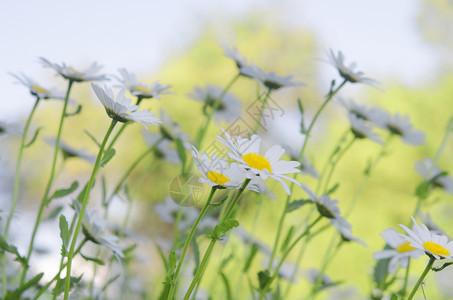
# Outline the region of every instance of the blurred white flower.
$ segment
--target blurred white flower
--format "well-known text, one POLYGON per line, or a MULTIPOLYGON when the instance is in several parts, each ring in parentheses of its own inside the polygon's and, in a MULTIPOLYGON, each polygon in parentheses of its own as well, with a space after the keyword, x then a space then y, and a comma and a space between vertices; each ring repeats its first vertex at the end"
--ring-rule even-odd
POLYGON ((362 105, 358 104, 353 100, 352 99, 346 100, 338 96, 337 100, 348 112, 353 114, 357 116, 359 118, 368 121, 375 124, 375 120, 378 120, 382 118, 381 115, 386 113, 383 110, 375 108, 370 108, 365 105, 362 105))
POLYGON ((260 150, 261 142, 261 137, 257 135, 253 135, 250 139, 238 136, 233 139, 224 129, 223 131, 225 138, 218 136, 218 141, 225 145, 232 152, 226 153, 230 158, 235 160, 244 166, 248 172, 247 173, 247 177, 252 179, 257 176, 263 180, 267 180, 267 178, 271 178, 279 182, 282 186, 287 194, 291 194, 289 187, 283 180, 284 179, 293 182, 299 186, 302 185, 295 179, 284 174, 298 173, 301 171, 296 167, 300 167, 300 163, 296 161, 286 161, 280 160, 280 159, 286 151, 279 145, 275 145, 270 148, 262 155, 260 150))
POLYGON ((437 166, 434 163, 430 158, 426 158, 421 161, 415 162, 415 168, 420 175, 428 182, 432 183, 434 187, 438 187, 451 194, 453 194, 453 178, 447 174, 443 174, 444 170, 441 169, 437 166))
POLYGON ((224 51, 225 56, 231 59, 235 62, 237 67, 239 70, 243 67, 247 65, 248 65, 247 60, 244 56, 241 55, 236 47, 233 47, 231 48, 226 45, 222 45, 222 47, 224 51))
POLYGON ((410 246, 414 247, 421 250, 425 252, 428 256, 433 257, 438 260, 444 258, 453 259, 453 241, 449 241, 449 238, 445 235, 437 234, 429 230, 425 224, 419 225, 413 216, 412 219, 414 226, 410 229, 404 225, 400 224, 401 227, 405 230, 408 235, 401 235, 406 241, 410 242, 410 246))
POLYGON ((114 76, 121 84, 116 86, 118 87, 129 90, 132 94, 143 99, 152 98, 156 98, 154 99, 161 100, 160 95, 167 94, 174 94, 168 90, 173 86, 169 85, 162 85, 157 81, 154 82, 148 85, 144 83, 138 81, 135 74, 128 72, 124 67, 118 70, 121 76, 121 77, 114 76))
POLYGON ((293 77, 292 75, 286 76, 282 76, 278 75, 273 72, 266 72, 262 70, 262 69, 255 65, 247 65, 240 69, 241 74, 254 79, 260 82, 270 90, 274 90, 279 89, 283 87, 298 86, 307 86, 301 82, 292 81, 293 77))
MULTIPOLYGON (((94 163, 96 159, 96 157, 97 156, 88 154, 86 149, 77 149, 69 145, 64 141, 60 139, 60 143, 59 147, 63 154, 64 159, 72 158, 73 157, 77 157, 82 159, 90 163, 94 163)), ((45 141, 50 145, 55 146, 56 142, 56 138, 46 138, 45 141)))
POLYGON ((70 66, 68 66, 64 63, 60 64, 52 63, 46 59, 40 56, 40 62, 44 67, 48 67, 53 69, 64 78, 71 81, 75 82, 92 81, 97 81, 108 80, 105 74, 97 75, 97 74, 102 67, 95 62, 87 69, 83 71, 78 70, 70 66))
POLYGON ((422 131, 413 129, 411 124, 409 120, 409 115, 405 115, 403 116, 396 112, 392 117, 389 113, 385 113, 380 115, 379 119, 376 119, 375 124, 380 127, 387 130, 392 134, 400 136, 403 141, 407 144, 416 146, 417 145, 423 145, 425 142, 425 136, 422 131))
POLYGON ((223 89, 217 86, 207 84, 204 90, 200 87, 195 87, 192 93, 188 94, 188 97, 194 100, 204 103, 204 111, 207 108, 213 109, 218 101, 214 115, 215 121, 218 122, 222 119, 228 122, 234 121, 241 113, 241 101, 230 93, 225 93, 221 99, 219 99, 223 92, 223 89))
POLYGON ((113 92, 110 88, 106 87, 103 88, 98 85, 92 83, 92 87, 95 93, 100 101, 104 106, 107 113, 109 117, 123 123, 130 121, 138 122, 147 128, 146 124, 152 125, 156 125, 161 122, 159 118, 155 117, 155 114, 144 110, 138 112, 139 106, 137 105, 130 105, 131 102, 130 99, 125 97, 124 90, 120 91, 115 99, 113 92))
POLYGON ((327 55, 329 63, 335 67, 338 71, 341 77, 342 77, 347 81, 353 83, 362 83, 369 84, 375 86, 377 82, 371 78, 365 77, 363 72, 359 71, 354 71, 357 65, 355 62, 352 63, 348 66, 345 65, 344 56, 340 50, 336 56, 332 49, 329 49, 327 55))
POLYGON ((51 89, 45 88, 36 82, 36 81, 22 73, 18 75, 12 73, 8 73, 19 81, 16 83, 19 83, 27 87, 32 95, 37 97, 41 99, 50 99, 65 100, 65 93, 56 89, 52 88, 51 89))
POLYGON ((355 137, 359 139, 365 139, 365 138, 375 142, 379 144, 383 144, 383 142, 380 137, 377 133, 373 131, 373 126, 369 123, 368 123, 363 119, 356 116, 358 115, 351 113, 348 114, 348 115, 351 127, 351 130, 355 137))
POLYGON ((181 127, 178 123, 174 122, 172 118, 168 115, 167 115, 163 109, 160 109, 159 114, 162 122, 159 127, 161 135, 165 138, 169 140, 180 139, 185 145, 186 149, 190 149, 190 145, 186 145, 188 144, 187 142, 189 138, 188 134, 182 131, 181 127))
MULTIPOLYGON (((176 149, 172 145, 172 141, 165 139, 159 142, 155 148, 153 152, 156 157, 170 163, 176 164, 180 164, 180 159, 176 149)), ((151 147, 161 139, 161 134, 153 134, 146 130, 142 130, 142 134, 144 139, 147 146, 151 147)))
POLYGON ((402 268, 407 268, 410 258, 417 258, 423 254, 423 252, 411 246, 394 228, 389 228, 384 230, 381 234, 381 236, 390 248, 375 252, 372 257, 377 260, 386 259, 390 259, 388 267, 388 272, 392 274, 397 270, 398 265, 402 268))

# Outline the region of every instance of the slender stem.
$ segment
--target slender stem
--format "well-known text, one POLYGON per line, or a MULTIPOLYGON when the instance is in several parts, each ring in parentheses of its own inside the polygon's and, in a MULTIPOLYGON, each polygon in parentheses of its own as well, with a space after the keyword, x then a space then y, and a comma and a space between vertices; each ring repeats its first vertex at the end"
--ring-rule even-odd
POLYGON ((415 295, 419 287, 430 270, 434 264, 435 258, 431 256, 429 261, 423 272, 419 278, 417 282, 409 295, 407 299, 408 300, 412 300, 415 295))
POLYGON ((137 158, 130 166, 123 175, 115 187, 114 191, 110 197, 108 202, 117 194, 126 180, 135 168, 143 159, 145 157, 150 153, 152 153, 161 142, 165 139, 164 137, 160 137, 152 146, 148 148, 140 155, 137 158))
POLYGON ((70 281, 71 269, 72 261, 74 254, 74 250, 76 242, 81 226, 83 219, 84 213, 87 205, 90 192, 94 183, 95 177, 100 167, 99 163, 103 155, 106 144, 108 139, 114 128, 117 123, 117 120, 113 119, 106 133, 103 141, 100 147, 89 181, 86 186, 82 201, 81 200, 82 204, 77 223, 72 240, 69 252, 68 251, 67 269, 67 273, 66 277, 65 286, 64 300, 67 300, 69 295, 70 281))
POLYGON ((266 93, 265 97, 262 101, 262 104, 259 113, 257 121, 254 128, 253 133, 256 134, 261 124, 261 122, 263 111, 266 105, 267 101, 269 98, 270 94, 272 90, 273 89, 269 88, 268 89, 266 93))
MULTIPOLYGON (((297 161, 301 162, 303 158, 307 143, 311 132, 317 119, 322 111, 328 103, 338 92, 346 83, 348 81, 344 80, 335 90, 331 90, 327 96, 326 99, 318 109, 313 118, 306 133, 301 152, 297 161)), ((285 218, 286 218, 287 208, 292 194, 287 195, 281 216, 279 220, 278 226, 273 248, 269 262, 268 271, 271 269, 278 247, 285 218)), ((291 192, 295 183, 291 182, 290 187, 291 192)), ((293 178, 295 178, 297 174, 294 174, 293 178)))
POLYGON ((179 259, 177 267, 175 272, 172 277, 171 282, 170 281, 171 286, 167 300, 168 299, 172 299, 176 288, 177 279, 183 263, 186 254, 195 232, 197 228, 199 223, 205 214, 217 189, 214 185, 212 188, 208 198, 197 218, 192 226, 188 236, 185 241, 181 255, 179 259))
POLYGON ((123 132, 130 123, 131 122, 125 122, 127 123, 123 123, 119 130, 117 131, 115 135, 106 149, 107 150, 112 149, 118 139, 123 132))
MULTIPOLYGON (((212 238, 210 243, 197 270, 191 283, 184 297, 184 300, 187 300, 190 296, 198 282, 200 282, 202 278, 210 257, 215 244, 218 240, 216 238, 212 238)), ((251 179, 246 179, 240 187, 230 205, 223 216, 219 219, 218 224, 222 224, 224 221, 229 219, 232 213, 234 208, 243 192, 249 183, 250 183, 251 179)), ((171 298, 166 298, 169 299, 171 298)))
POLYGON ((266 293, 273 281, 277 276, 280 269, 288 255, 290 254, 293 249, 302 239, 304 237, 309 233, 313 226, 314 226, 323 218, 321 214, 305 229, 303 233, 298 236, 296 240, 293 241, 283 254, 278 265, 273 274, 266 285, 260 292, 260 300, 263 299, 266 293))
POLYGON ((54 153, 49 180, 48 181, 45 190, 38 212, 31 238, 29 245, 28 251, 25 262, 20 282, 21 287, 24 283, 24 282, 29 265, 28 266, 32 252, 37 230, 41 221, 42 215, 47 203, 47 199, 54 179, 55 173, 56 164, 60 145, 60 140, 63 127, 64 120, 66 116, 66 112, 69 96, 73 82, 73 81, 69 79, 67 91, 65 97, 64 104, 59 124, 55 145, 54 153))
POLYGON ((403 286, 400 292, 401 297, 404 298, 407 292, 407 288, 409 273, 411 259, 409 258, 407 267, 405 273, 404 281, 403 286))
POLYGON ((444 134, 443 138, 433 159, 433 163, 436 164, 437 161, 442 153, 444 149, 450 133, 453 132, 453 118, 452 116, 447 124, 447 127, 444 134))
POLYGON ((338 155, 335 161, 332 161, 329 172, 324 183, 324 192, 322 193, 326 193, 328 190, 331 177, 338 163, 346 152, 347 152, 354 142, 355 142, 356 138, 355 137, 350 140, 350 141, 345 147, 338 155))
POLYGON ((208 128, 209 126, 213 115, 221 104, 221 101, 228 91, 233 85, 240 76, 240 73, 238 73, 225 87, 222 92, 219 96, 214 102, 212 108, 212 110, 206 116, 205 122, 201 128, 198 134, 196 142, 197 148, 201 148, 201 144, 208 128))

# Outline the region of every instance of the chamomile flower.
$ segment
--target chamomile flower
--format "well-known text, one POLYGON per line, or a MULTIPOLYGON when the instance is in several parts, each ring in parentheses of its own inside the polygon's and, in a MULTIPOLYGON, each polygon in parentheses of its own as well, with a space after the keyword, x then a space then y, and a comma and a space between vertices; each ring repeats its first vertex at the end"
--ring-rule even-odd
POLYGON ((229 122, 234 120, 240 116, 241 108, 241 101, 234 96, 230 93, 226 92, 220 100, 219 98, 223 93, 223 89, 217 86, 212 85, 208 84, 203 90, 201 87, 195 87, 192 93, 188 94, 188 97, 194 100, 199 101, 204 103, 204 108, 208 108, 213 109, 215 104, 217 105, 214 114, 215 121, 218 122, 222 119, 229 122))
MULTIPOLYGON (((183 143, 188 144, 187 142, 189 138, 188 134, 182 131, 181 127, 178 123, 174 122, 172 118, 167 114, 166 114, 164 110, 160 109, 159 114, 162 122, 159 127, 161 135, 166 139, 172 141, 176 139, 180 139, 183 143)), ((190 147, 186 147, 186 149, 190 149, 190 147)))
POLYGON ((355 137, 359 139, 365 139, 365 138, 375 142, 379 144, 383 144, 383 142, 380 137, 377 133, 373 131, 373 126, 369 123, 368 123, 363 119, 352 113, 349 113, 348 115, 351 127, 351 130, 355 137))
POLYGON ((227 154, 230 158, 235 160, 247 169, 247 177, 252 179, 257 176, 263 180, 267 180, 267 178, 271 178, 279 182, 282 186, 287 194, 290 194, 290 189, 283 179, 289 180, 300 186, 302 185, 296 180, 284 174, 297 173, 301 171, 296 167, 300 167, 300 163, 296 161, 287 161, 279 160, 286 151, 281 146, 275 145, 268 149, 263 156, 260 148, 261 144, 261 137, 257 135, 253 135, 250 139, 238 136, 233 139, 224 129, 223 131, 225 138, 218 136, 218 141, 225 145, 231 151, 227 154))
POLYGON ((451 194, 453 194, 453 178, 447 174, 443 174, 444 171, 434 164, 434 162, 430 158, 426 158, 423 160, 415 163, 415 168, 417 171, 427 182, 431 182, 434 187, 438 187, 451 194))
MULTIPOLYGON (((77 157, 82 159, 90 163, 94 163, 96 158, 96 156, 95 155, 91 155, 87 153, 86 149, 77 149, 71 146, 61 139, 59 147, 63 154, 63 156, 65 160, 69 158, 77 157)), ((50 145, 54 146, 56 143, 56 138, 46 138, 45 141, 50 145)))
POLYGON ((97 74, 102 67, 95 62, 87 69, 83 71, 78 70, 74 68, 63 63, 61 65, 54 63, 52 63, 46 59, 40 56, 40 62, 44 67, 48 67, 53 69, 60 75, 64 78, 71 81, 75 82, 92 81, 96 81, 109 80, 104 74, 99 75, 97 74))
POLYGON ((389 131, 391 134, 395 135, 400 136, 403 141, 407 144, 416 146, 417 145, 423 145, 425 142, 425 136, 422 131, 413 129, 409 119, 409 115, 400 115, 399 113, 395 113, 392 117, 387 113, 381 115, 379 119, 374 123, 378 126, 389 131))
POLYGON ((305 86, 305 84, 301 82, 292 81, 293 77, 292 75, 286 76, 282 76, 278 75, 273 72, 266 72, 262 70, 262 69, 255 65, 247 65, 240 69, 241 74, 254 79, 260 82, 270 90, 274 90, 279 89, 283 87, 298 86, 305 86))
POLYGON ((141 124, 146 128, 148 124, 151 125, 156 125, 161 122, 159 118, 155 117, 155 114, 145 110, 137 111, 139 107, 138 105, 130 105, 131 100, 125 96, 124 90, 120 91, 115 99, 113 92, 110 88, 106 87, 103 88, 98 85, 92 83, 92 87, 95 93, 100 101, 104 106, 107 113, 110 118, 114 119, 119 122, 125 123, 129 121, 137 122, 141 124))
POLYGON ((388 267, 388 272, 392 274, 396 271, 398 265, 402 268, 407 268, 410 258, 417 258, 423 254, 423 252, 411 246, 409 242, 404 239, 394 228, 389 228, 384 230, 381 234, 381 236, 390 248, 375 252, 372 257, 377 260, 386 259, 390 259, 388 267))
POLYGON ((246 171, 239 164, 234 163, 227 165, 227 158, 219 158, 214 152, 210 158, 203 150, 200 154, 193 146, 192 154, 195 164, 203 177, 198 180, 202 183, 208 183, 212 187, 235 189, 240 187, 246 177, 246 171))
POLYGON ((411 230, 404 225, 400 224, 400 225, 406 232, 409 236, 403 235, 401 236, 411 244, 409 245, 425 252, 428 256, 433 257, 438 260, 444 258, 453 259, 453 241, 449 241, 448 237, 444 235, 437 234, 429 230, 425 224, 419 225, 413 217, 412 218, 414 225, 411 230))
POLYGON ((17 79, 19 83, 27 87, 32 95, 37 97, 41 99, 53 99, 62 100, 66 99, 64 93, 53 88, 49 89, 50 88, 45 88, 41 85, 36 82, 36 81, 22 73, 18 75, 11 73, 9 74, 16 79, 17 79))
POLYGON ((379 120, 381 115, 381 114, 385 113, 383 110, 375 108, 370 108, 365 105, 362 105, 358 104, 353 100, 352 99, 346 100, 340 97, 336 100, 349 112, 347 113, 353 114, 357 116, 357 118, 374 123, 375 123, 375 120, 379 120))
POLYGON ((310 188, 305 185, 301 185, 303 189, 309 197, 311 201, 315 203, 317 207, 319 213, 323 216, 330 219, 341 218, 341 215, 340 210, 338 206, 339 201, 337 200, 332 200, 329 195, 321 195, 320 197, 313 192, 310 188))
POLYGON ((363 240, 357 237, 352 234, 352 226, 347 220, 342 217, 338 217, 334 219, 331 219, 330 222, 340 234, 343 241, 350 242, 350 241, 355 242, 362 245, 362 246, 366 247, 367 245, 363 240))
POLYGON ((243 67, 247 65, 248 65, 247 60, 244 56, 241 55, 236 47, 233 47, 231 48, 226 45, 222 45, 222 47, 224 51, 225 56, 231 59, 235 62, 237 67, 239 70, 243 67))
POLYGON ((114 77, 121 83, 118 87, 129 90, 132 94, 143 99, 152 98, 156 98, 154 99, 161 100, 160 95, 167 94, 171 94, 173 93, 167 90, 171 88, 171 85, 162 85, 157 81, 154 82, 148 85, 149 84, 142 83, 138 81, 135 74, 128 72, 124 67, 119 70, 121 77, 114 77))
POLYGON ((363 83, 372 85, 376 85, 377 81, 367 77, 363 77, 364 73, 360 71, 354 71, 357 65, 355 62, 352 63, 348 66, 345 65, 345 59, 343 53, 339 50, 337 56, 331 48, 327 54, 329 63, 335 67, 338 71, 341 77, 347 81, 353 83, 363 83))

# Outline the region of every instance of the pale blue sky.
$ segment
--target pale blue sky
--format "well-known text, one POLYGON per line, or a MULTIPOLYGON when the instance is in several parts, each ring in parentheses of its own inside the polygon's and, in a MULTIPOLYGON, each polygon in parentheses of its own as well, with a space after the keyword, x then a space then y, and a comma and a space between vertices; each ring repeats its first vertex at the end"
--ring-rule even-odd
MULTIPOLYGON (((388 78, 397 78, 403 82, 414 85, 424 80, 427 74, 432 74, 439 64, 439 57, 433 48, 424 43, 416 28, 416 19, 420 0, 379 1, 345 0, 307 1, 287 0, 283 1, 259 0, 244 1, 236 0, 205 1, 201 0, 139 1, 64 1, 54 0, 30 1, 3 1, 0 5, 0 34, 2 41, 0 60, 0 81, 3 98, 0 102, 0 119, 28 115, 33 100, 23 87, 13 84, 13 79, 6 72, 24 72, 45 85, 55 85, 50 76, 51 72, 41 67, 37 62, 37 57, 42 56, 59 63, 63 61, 74 66, 86 66, 95 60, 105 66, 104 72, 113 73, 120 67, 125 67, 141 76, 155 73, 159 67, 168 57, 168 53, 183 53, 203 30, 202 25, 207 21, 218 20, 219 40, 225 33, 225 41, 234 44, 228 22, 221 22, 229 17, 247 18, 247 14, 257 9, 272 11, 272 21, 289 26, 301 26, 312 29, 316 34, 321 47, 342 50, 348 60, 358 62, 360 69, 382 81, 388 78)), ((324 72, 332 72, 331 68, 321 66, 324 72)))

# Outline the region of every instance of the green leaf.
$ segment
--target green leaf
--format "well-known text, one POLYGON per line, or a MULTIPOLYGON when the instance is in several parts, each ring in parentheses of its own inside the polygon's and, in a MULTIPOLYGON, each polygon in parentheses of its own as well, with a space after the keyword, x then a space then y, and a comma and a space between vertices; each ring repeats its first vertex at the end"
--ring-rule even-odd
MULTIPOLYGON (((186 150, 184 147, 183 143, 181 139, 177 138, 175 141, 176 146, 178 155, 181 161, 182 166, 184 172, 184 167, 186 164, 187 158, 186 154, 186 150)), ((184 173, 183 171, 182 173, 184 173)))
POLYGON ((85 129, 84 131, 93 142, 94 142, 100 149, 101 145, 91 133, 85 129))
POLYGON ((417 187, 415 193, 417 197, 421 199, 425 199, 429 196, 430 192, 431 184, 430 182, 422 181, 417 187))
POLYGON ((254 258, 258 252, 259 249, 257 245, 253 244, 251 248, 250 249, 250 253, 244 265, 243 271, 244 273, 248 272, 249 269, 254 258))
POLYGON ((74 112, 71 113, 67 112, 65 114, 66 117, 73 116, 74 116, 81 113, 82 109, 82 105, 79 104, 77 108, 74 112))
POLYGON ((169 265, 167 260, 163 252, 163 251, 159 245, 156 245, 157 250, 160 257, 163 263, 166 270, 168 271, 169 267, 169 265))
MULTIPOLYGON (((65 286, 64 282, 66 281, 66 277, 61 279, 57 282, 57 285, 54 291, 58 295, 65 291, 65 286)), ((70 290, 74 288, 74 286, 78 284, 81 281, 83 274, 78 277, 71 276, 70 279, 70 290)))
POLYGON ((60 235, 63 244, 62 251, 64 253, 61 253, 65 256, 67 252, 67 248, 70 236, 69 235, 69 228, 68 223, 64 215, 60 215, 59 221, 60 235))
MULTIPOLYGON (((88 183, 88 181, 77 197, 77 201, 81 203, 82 203, 82 201, 84 197, 86 190, 87 192, 88 183)), ((93 185, 94 187, 94 183, 93 181, 93 185)))
POLYGON ((115 149, 113 148, 111 148, 106 151, 105 151, 103 156, 99 164, 102 168, 103 167, 113 158, 116 153, 115 149))
POLYGON ((216 225, 216 226, 210 235, 211 239, 218 239, 223 236, 230 230, 235 227, 239 226, 239 222, 237 220, 229 219, 227 220, 226 220, 220 224, 216 225))
POLYGON ((271 278, 268 270, 264 270, 266 271, 259 271, 257 275, 258 275, 259 286, 259 290, 262 291, 270 282, 271 278))
POLYGON ((170 276, 173 274, 176 268, 177 260, 176 255, 174 250, 170 251, 168 259, 168 266, 167 275, 170 276))
POLYGON ((298 98, 297 101, 299 110, 301 114, 300 131, 301 133, 305 135, 307 131, 304 124, 304 109, 303 104, 300 98, 298 98))
POLYGON ((312 203, 312 201, 307 199, 299 199, 301 200, 296 200, 289 203, 286 209, 287 214, 288 213, 296 210, 308 203, 312 203))
POLYGON ((61 205, 62 206, 58 206, 52 211, 51 212, 47 217, 45 220, 52 220, 56 218, 61 212, 63 210, 63 206, 61 205))
POLYGON ((453 262, 447 262, 449 263, 444 263, 441 267, 437 268, 432 268, 433 271, 437 272, 441 271, 447 267, 453 264, 453 262))
POLYGON ((26 148, 32 145, 36 140, 40 131, 42 128, 43 127, 39 127, 35 132, 31 140, 31 141, 24 145, 24 148, 26 148))
MULTIPOLYGON (((388 271, 388 267, 390 260, 391 259, 384 259, 380 260, 377 260, 374 270, 373 275, 374 282, 375 282, 378 289, 384 290, 384 288, 386 284, 385 283, 389 274, 388 271)), ((383 248, 385 249, 389 249, 391 248, 387 245, 383 248)))
POLYGON ((329 189, 326 193, 326 195, 330 195, 335 192, 338 188, 339 187, 339 183, 336 183, 334 186, 329 189))
POLYGON ((6 295, 5 300, 14 300, 19 299, 23 292, 32 287, 38 284, 38 283, 41 279, 43 277, 44 273, 39 273, 39 274, 35 276, 17 289, 11 292, 8 292, 6 295))
POLYGON ((94 262, 95 263, 99 265, 105 265, 104 261, 100 259, 91 257, 85 255, 80 252, 80 254, 85 260, 94 262))
POLYGON ((74 191, 79 187, 79 185, 78 181, 74 181, 69 188, 56 190, 52 195, 47 201, 47 206, 51 201, 52 199, 59 198, 66 196, 70 194, 74 191))
POLYGON ((103 286, 102 291, 105 291, 108 287, 110 285, 119 278, 121 274, 118 274, 116 275, 107 281, 105 285, 103 286))
POLYGON ((393 293, 390 299, 391 300, 398 300, 398 295, 394 293, 393 293))
POLYGON ((108 206, 107 197, 107 190, 105 176, 103 175, 101 176, 102 192, 102 203, 104 207, 106 207, 108 206))
POLYGON ((281 246, 281 251, 283 252, 285 250, 289 243, 292 237, 294 232, 294 228, 296 227, 292 226, 291 226, 281 246))
POLYGON ((220 275, 224 284, 225 288, 225 292, 226 298, 228 300, 232 300, 233 298, 232 299, 231 288, 228 279, 223 272, 220 272, 220 275))

